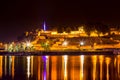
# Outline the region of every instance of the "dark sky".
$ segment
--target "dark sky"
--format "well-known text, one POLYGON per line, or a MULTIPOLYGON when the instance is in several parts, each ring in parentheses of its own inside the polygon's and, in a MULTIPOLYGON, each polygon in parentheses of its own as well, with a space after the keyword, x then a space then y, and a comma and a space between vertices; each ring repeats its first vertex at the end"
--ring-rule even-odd
POLYGON ((74 1, 68 0, 70 1, 64 0, 47 0, 49 1, 41 0, 37 0, 39 1, 33 0, 1 0, 0 5, 0 41, 10 41, 15 40, 17 36, 21 34, 25 31, 34 29, 39 28, 42 24, 44 20, 46 21, 47 25, 51 26, 54 25, 75 24, 79 24, 89 22, 100 22, 108 24, 119 24, 120 22, 120 9, 119 2, 115 2, 115 0, 112 1, 108 0, 77 0, 79 1, 73 0, 74 1))

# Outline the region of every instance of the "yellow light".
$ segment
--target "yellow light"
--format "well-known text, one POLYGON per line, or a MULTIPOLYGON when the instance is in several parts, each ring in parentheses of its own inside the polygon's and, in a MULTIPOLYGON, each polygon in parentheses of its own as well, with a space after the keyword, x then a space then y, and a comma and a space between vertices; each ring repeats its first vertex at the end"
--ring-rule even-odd
POLYGON ((84 72, 84 55, 81 55, 80 58, 80 63, 81 61, 80 67, 81 65, 80 70, 80 80, 83 80, 84 72))
POLYGON ((29 47, 33 46, 32 45, 29 40, 27 43, 26 41, 26 46, 29 47))
POLYGON ((66 42, 65 40, 62 45, 65 46, 69 45, 68 44, 67 40, 66 42))
POLYGON ((107 72, 106 76, 107 80, 109 80, 109 76, 110 78, 109 73, 109 66, 111 59, 108 57, 107 56, 105 60, 107 67, 107 72))
POLYGON ((30 43, 27 43, 28 48, 30 45, 30 43))
POLYGON ((53 35, 57 34, 57 32, 51 32, 52 36, 53 35))
POLYGON ((103 66, 104 56, 102 55, 99 56, 100 68, 100 80, 104 79, 103 78, 103 74, 102 76, 103 71, 103 67, 101 66, 103 66))
POLYGON ((80 45, 84 45, 84 42, 80 42, 80 45))
POLYGON ((64 80, 67 80, 67 64, 68 56, 66 55, 62 56, 64 57, 64 80))
POLYGON ((27 56, 27 76, 29 79, 30 73, 30 56, 27 56))
POLYGON ((93 80, 96 80, 96 68, 97 60, 97 56, 95 55, 93 56, 92 57, 93 69, 93 80))
POLYGON ((40 36, 40 30, 38 33, 38 36, 40 36))
POLYGON ((3 62, 3 56, 0 56, 0 78, 2 77, 3 71, 2 73, 3 66, 2 68, 3 62))

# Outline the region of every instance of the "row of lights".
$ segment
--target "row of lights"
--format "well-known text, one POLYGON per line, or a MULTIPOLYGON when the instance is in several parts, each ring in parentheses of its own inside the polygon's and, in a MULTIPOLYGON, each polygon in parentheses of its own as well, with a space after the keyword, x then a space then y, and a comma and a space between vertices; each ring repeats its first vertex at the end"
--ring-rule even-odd
MULTIPOLYGON (((29 47, 33 46, 32 45, 29 40, 27 43, 26 41, 26 46, 29 47)), ((64 41, 62 44, 62 46, 67 46, 68 45, 68 41, 64 41)), ((83 46, 84 44, 84 42, 82 40, 80 43, 80 46, 83 46)))
MULTIPOLYGON (((65 40, 62 45, 65 46, 69 45, 68 44, 67 40, 66 42, 65 40)), ((82 40, 80 43, 80 46, 83 46, 84 44, 84 42, 82 40)))

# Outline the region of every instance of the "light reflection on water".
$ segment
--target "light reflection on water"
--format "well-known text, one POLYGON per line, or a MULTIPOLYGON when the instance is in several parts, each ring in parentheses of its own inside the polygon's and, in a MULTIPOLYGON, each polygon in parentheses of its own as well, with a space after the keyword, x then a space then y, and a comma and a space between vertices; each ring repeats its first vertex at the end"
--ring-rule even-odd
POLYGON ((106 76, 107 80, 109 80, 109 70, 110 58, 108 57, 106 57, 105 60, 107 67, 107 71, 105 72, 107 72, 106 76))
POLYGON ((105 56, 101 55, 99 57, 100 69, 100 80, 104 80, 102 79, 103 75, 102 77, 103 69, 103 65, 104 57, 105 56))
POLYGON ((84 55, 81 55, 80 58, 80 67, 81 65, 80 70, 80 80, 83 80, 84 74, 83 76, 84 66, 84 55))
POLYGON ((2 77, 2 68, 3 70, 2 66, 3 62, 3 58, 4 57, 0 56, 0 77, 2 77))
POLYGON ((27 76, 29 79, 30 73, 30 56, 25 57, 27 58, 27 76))
POLYGON ((118 71, 118 76, 120 79, 120 55, 117 56, 117 62, 116 60, 118 71))
POLYGON ((64 76, 64 80, 67 80, 67 61, 68 57, 69 56, 65 55, 61 57, 63 58, 62 61, 62 69, 64 73, 63 72, 64 76))
POLYGON ((97 57, 98 56, 94 55, 92 57, 93 69, 92 73, 93 72, 92 74, 94 75, 92 75, 93 79, 91 80, 96 80, 96 74, 97 76, 96 67, 97 61, 97 57))
POLYGON ((88 55, 72 56, 65 55, 61 56, 0 56, 0 80, 2 79, 7 80, 120 80, 120 55, 109 55, 111 56, 105 55, 88 55))

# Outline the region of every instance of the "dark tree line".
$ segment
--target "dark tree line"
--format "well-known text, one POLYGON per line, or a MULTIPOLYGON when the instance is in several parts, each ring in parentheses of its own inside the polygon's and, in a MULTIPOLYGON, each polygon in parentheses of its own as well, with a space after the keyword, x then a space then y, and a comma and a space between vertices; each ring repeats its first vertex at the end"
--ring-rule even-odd
MULTIPOLYGON (((106 34, 104 33, 109 33, 110 31, 110 26, 105 25, 105 24, 100 23, 96 22, 98 23, 88 23, 83 25, 84 30, 89 37, 92 31, 97 31, 98 37, 101 33, 106 34)), ((56 26, 51 26, 50 29, 51 30, 55 31, 54 30, 59 32, 57 33, 61 33, 65 31, 65 32, 70 33, 70 31, 75 31, 79 29, 77 28, 81 26, 79 25, 60 25, 56 26)), ((31 30, 31 32, 29 32, 29 33, 26 37, 26 33, 24 33, 17 37, 18 41, 24 40, 25 39, 34 40, 39 30, 40 32, 40 29, 35 29, 37 30, 31 30)), ((120 31, 120 26, 116 26, 115 28, 120 31)))
MULTIPOLYGON (((100 33, 104 33, 103 34, 111 32, 110 31, 110 27, 104 24, 100 23, 88 23, 83 26, 85 31, 88 36, 90 36, 91 32, 94 31, 98 31, 95 33, 97 33, 99 37, 100 33)), ((59 32, 57 33, 61 33, 65 31, 66 32, 70 33, 70 31, 74 31, 79 29, 77 28, 81 26, 58 26, 56 30, 59 32)), ((120 27, 119 28, 120 30, 120 27)))
POLYGON ((89 23, 85 25, 84 28, 84 29, 88 36, 90 36, 91 32, 96 30, 98 32, 96 32, 98 35, 99 37, 100 33, 106 34, 104 33, 109 33, 110 31, 110 27, 101 23, 89 23))
POLYGON ((73 31, 78 30, 78 26, 58 26, 57 29, 58 33, 61 33, 65 31, 65 32, 70 33, 70 31, 73 31))

